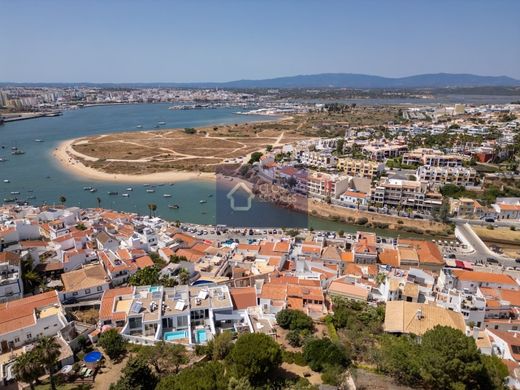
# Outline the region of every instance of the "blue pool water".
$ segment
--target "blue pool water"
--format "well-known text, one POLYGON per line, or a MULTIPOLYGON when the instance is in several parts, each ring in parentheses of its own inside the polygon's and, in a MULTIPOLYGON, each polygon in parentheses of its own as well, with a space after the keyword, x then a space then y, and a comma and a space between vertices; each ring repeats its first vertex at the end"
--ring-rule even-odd
POLYGON ((187 331, 172 331, 164 333, 164 340, 169 341, 180 340, 178 339, 188 338, 188 334, 187 331))
POLYGON ((193 286, 206 284, 210 284, 214 283, 213 281, 203 280, 200 279, 198 280, 192 284, 193 286))
POLYGON ((149 288, 149 292, 152 293, 160 291, 160 287, 158 286, 153 286, 149 288))
POLYGON ((207 337, 206 330, 202 329, 200 329, 196 331, 196 339, 197 343, 204 343, 207 341, 207 337))
POLYGON ((84 357, 84 361, 88 363, 95 363, 101 360, 102 359, 102 355, 101 352, 97 351, 93 351, 89 353, 87 353, 84 357))

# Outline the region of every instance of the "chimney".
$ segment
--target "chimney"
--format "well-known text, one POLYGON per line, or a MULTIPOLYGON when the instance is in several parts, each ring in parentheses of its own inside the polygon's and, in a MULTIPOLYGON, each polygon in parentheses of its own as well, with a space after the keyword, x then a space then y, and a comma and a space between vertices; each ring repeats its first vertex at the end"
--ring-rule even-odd
POLYGON ((473 338, 476 340, 478 340, 479 334, 479 328, 476 326, 474 326, 473 329, 473 338))

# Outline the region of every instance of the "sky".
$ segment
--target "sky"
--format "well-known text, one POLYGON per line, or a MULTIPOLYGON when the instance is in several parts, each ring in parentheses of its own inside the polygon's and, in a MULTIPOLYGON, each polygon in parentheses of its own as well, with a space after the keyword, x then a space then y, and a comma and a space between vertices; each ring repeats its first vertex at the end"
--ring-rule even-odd
POLYGON ((0 81, 25 82, 175 82, 224 81, 243 79, 260 79, 301 74, 334 73, 359 73, 396 77, 425 73, 472 73, 482 75, 506 75, 520 80, 520 1, 516 0, 406 0, 313 1, 301 0, 189 0, 184 1, 92 0, 75 1, 67 0, 0 0, 0 14, 2 37, 0 41, 0 81))

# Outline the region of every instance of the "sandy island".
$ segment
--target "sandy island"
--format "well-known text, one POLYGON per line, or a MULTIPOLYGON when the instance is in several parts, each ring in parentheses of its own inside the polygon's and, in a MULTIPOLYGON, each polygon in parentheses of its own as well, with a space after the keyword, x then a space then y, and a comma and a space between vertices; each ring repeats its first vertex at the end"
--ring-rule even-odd
POLYGON ((217 178, 214 173, 204 172, 172 171, 168 171, 139 175, 119 174, 107 173, 84 165, 79 158, 88 160, 93 158, 82 154, 75 151, 71 146, 77 139, 72 139, 60 143, 52 152, 53 157, 57 160, 62 168, 76 176, 88 179, 100 181, 135 183, 161 183, 176 182, 194 180, 206 180, 213 181, 217 178))

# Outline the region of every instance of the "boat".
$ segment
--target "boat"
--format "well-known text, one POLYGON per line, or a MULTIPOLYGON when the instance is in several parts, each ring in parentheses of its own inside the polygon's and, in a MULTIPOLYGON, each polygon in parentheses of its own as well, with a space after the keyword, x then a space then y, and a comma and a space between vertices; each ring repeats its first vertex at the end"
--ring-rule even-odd
POLYGON ((41 139, 36 139, 33 141, 41 143, 41 142, 45 142, 41 139))
POLYGON ((179 205, 175 204, 171 205, 169 205, 167 206, 171 209, 179 209, 180 207, 179 205))
POLYGON ((22 150, 18 149, 14 150, 10 153, 13 155, 22 155, 26 153, 22 150))
POLYGON ((6 179, 4 179, 3 182, 6 183, 10 183, 10 180, 6 179))
POLYGON ((108 195, 118 195, 118 192, 116 191, 110 191, 109 190, 108 195))
POLYGON ((208 202, 205 200, 200 200, 200 202, 198 203, 203 204, 208 202))
POLYGON ((173 196, 170 194, 163 194, 163 197, 166 198, 170 198, 173 196))
POLYGON ((20 191, 11 191, 10 194, 13 195, 19 195, 20 193, 20 191))
POLYGON ((208 197, 213 197, 213 194, 209 194, 208 197))
POLYGON ((126 191, 133 191, 133 188, 132 187, 128 187, 127 189, 126 187, 126 191))
POLYGON ((129 194, 127 193, 123 193, 122 196, 125 197, 129 197, 129 194))
POLYGON ((139 129, 144 127, 141 125, 137 125, 136 128, 140 128, 139 129))
POLYGON ((0 162, 4 162, 8 161, 8 159, 0 157, 0 162))
POLYGON ((149 193, 153 193, 156 191, 153 189, 147 189, 146 192, 149 193))
POLYGON ((159 121, 158 124, 159 125, 164 125, 167 123, 163 121, 159 121))
POLYGON ((89 190, 92 194, 93 193, 97 192, 97 189, 96 188, 92 188, 89 190))
POLYGON ((93 188, 90 186, 86 186, 82 188, 84 189, 82 190, 89 191, 93 188))
POLYGON ((4 198, 4 203, 11 203, 16 202, 17 199, 15 198, 4 198))

